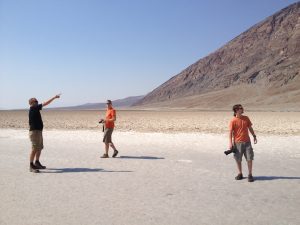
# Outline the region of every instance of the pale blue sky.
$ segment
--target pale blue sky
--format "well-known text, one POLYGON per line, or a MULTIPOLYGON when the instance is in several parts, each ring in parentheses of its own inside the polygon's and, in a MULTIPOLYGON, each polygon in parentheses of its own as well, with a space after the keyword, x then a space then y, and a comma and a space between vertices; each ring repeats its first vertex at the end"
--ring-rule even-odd
POLYGON ((107 99, 115 100, 131 96, 146 94, 199 59, 216 50, 238 35, 257 23, 281 9, 297 1, 289 0, 216 0, 203 1, 197 0, 64 0, 0 0, 0 109, 27 108, 29 97, 36 97, 41 101, 45 100, 62 91, 62 98, 53 103, 51 107, 76 105, 87 103, 103 102, 107 99))

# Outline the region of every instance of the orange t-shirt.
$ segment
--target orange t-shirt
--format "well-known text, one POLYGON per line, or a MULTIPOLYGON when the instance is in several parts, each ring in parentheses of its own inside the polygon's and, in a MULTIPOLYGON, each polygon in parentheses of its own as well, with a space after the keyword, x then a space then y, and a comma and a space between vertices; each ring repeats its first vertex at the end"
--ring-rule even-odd
POLYGON ((241 118, 234 117, 230 122, 229 127, 231 133, 233 130, 234 142, 238 143, 239 142, 250 142, 250 136, 249 138, 248 128, 252 126, 252 124, 250 120, 247 116, 241 116, 241 118))
POLYGON ((114 121, 106 121, 109 119, 113 119, 111 118, 116 117, 116 113, 115 109, 111 108, 112 109, 107 109, 106 114, 106 118, 105 127, 108 128, 114 128, 114 121))

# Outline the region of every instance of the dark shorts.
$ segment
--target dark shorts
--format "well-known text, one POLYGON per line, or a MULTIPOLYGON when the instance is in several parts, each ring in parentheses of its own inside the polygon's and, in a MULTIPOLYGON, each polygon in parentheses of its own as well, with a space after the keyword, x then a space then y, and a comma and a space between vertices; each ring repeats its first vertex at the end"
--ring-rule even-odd
POLYGON ((112 138, 113 128, 105 128, 104 133, 103 142, 106 143, 112 143, 112 138))
POLYGON ((241 162, 242 160, 243 154, 247 161, 250 161, 254 159, 254 153, 253 149, 251 145, 251 142, 238 142, 240 143, 235 143, 236 153, 234 155, 234 159, 235 157, 236 161, 241 162))
POLYGON ((44 146, 43 145, 43 138, 42 131, 40 130, 32 130, 34 131, 29 131, 29 135, 31 142, 32 146, 32 150, 36 151, 40 151, 42 150, 44 146))

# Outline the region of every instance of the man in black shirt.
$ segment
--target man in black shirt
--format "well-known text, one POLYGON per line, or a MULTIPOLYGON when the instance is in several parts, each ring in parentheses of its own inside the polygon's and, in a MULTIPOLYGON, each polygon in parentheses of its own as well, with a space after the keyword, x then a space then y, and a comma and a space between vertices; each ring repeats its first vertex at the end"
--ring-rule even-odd
POLYGON ((29 112, 29 123, 30 129, 29 134, 32 145, 32 150, 30 156, 30 172, 35 172, 35 173, 39 172, 39 169, 45 169, 46 167, 41 164, 39 160, 41 153, 42 148, 43 150, 43 138, 42 134, 43 128, 43 123, 42 118, 40 112, 44 106, 46 106, 52 102, 55 99, 60 97, 60 95, 57 95, 42 104, 38 104, 37 98, 33 98, 29 99, 29 103, 30 107, 29 112), (34 160, 35 158, 35 164, 34 162, 33 164, 34 160))

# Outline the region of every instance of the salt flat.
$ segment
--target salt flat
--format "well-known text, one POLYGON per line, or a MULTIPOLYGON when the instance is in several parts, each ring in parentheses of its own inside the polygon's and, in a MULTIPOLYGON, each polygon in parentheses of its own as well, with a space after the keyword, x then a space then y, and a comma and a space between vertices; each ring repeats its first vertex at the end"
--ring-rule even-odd
MULTIPOLYGON (((233 116, 232 111, 202 111, 180 110, 181 111, 147 110, 140 111, 134 110, 117 110, 116 130, 125 132, 129 131, 146 132, 181 133, 191 133, 195 132, 224 134, 228 132, 228 125, 233 116)), ((105 112, 98 110, 73 111, 51 110, 42 110, 41 112, 45 128, 50 129, 79 130, 101 130, 101 127, 98 123, 99 119, 105 117, 105 112)), ((257 135, 265 134, 272 135, 300 135, 300 112, 251 112, 245 111, 245 115, 250 117, 257 135)), ((28 110, 18 111, 0 111, 0 128, 28 129, 28 110)))
MULTIPOLYGON (((236 169, 232 155, 226 157, 223 153, 227 145, 227 134, 186 133, 165 133, 115 132, 113 137, 120 154, 118 158, 101 159, 99 156, 103 153, 102 133, 96 130, 44 130, 45 147, 41 160, 48 168, 39 174, 29 173, 28 161, 30 146, 27 129, 0 129, 0 211, 0 225, 11 224, 17 225, 38 224, 128 224, 132 225, 145 224, 262 224, 295 225, 300 223, 299 211, 300 207, 300 137, 296 135, 290 136, 278 136, 262 135, 258 137, 258 144, 254 146, 255 155, 254 168, 255 183, 248 183, 246 179, 235 182, 236 169)), ((243 174, 247 175, 246 169, 243 174)))

